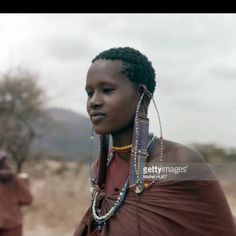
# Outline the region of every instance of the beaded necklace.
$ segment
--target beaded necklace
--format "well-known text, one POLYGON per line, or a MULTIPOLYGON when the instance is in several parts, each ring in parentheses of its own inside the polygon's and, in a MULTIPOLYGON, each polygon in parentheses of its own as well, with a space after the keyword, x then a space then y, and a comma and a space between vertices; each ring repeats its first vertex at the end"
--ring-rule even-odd
MULTIPOLYGON (((93 218, 97 223, 97 229, 100 233, 101 232, 103 225, 107 223, 105 222, 110 219, 119 209, 124 201, 129 189, 129 179, 128 177, 124 185, 119 194, 117 199, 114 204, 108 212, 103 215, 101 215, 101 210, 99 209, 97 209, 97 204, 96 206, 97 198, 99 193, 99 189, 97 187, 96 191, 92 190, 93 191, 92 198, 92 214, 93 218)), ((147 152, 149 155, 157 139, 153 134, 147 148, 147 152)), ((115 156, 115 152, 113 150, 108 157, 107 160, 107 166, 109 165, 111 161, 114 157, 115 156)))
POLYGON ((132 146, 132 144, 128 145, 119 147, 113 146, 112 145, 112 150, 116 152, 126 152, 130 150, 131 150, 132 146))

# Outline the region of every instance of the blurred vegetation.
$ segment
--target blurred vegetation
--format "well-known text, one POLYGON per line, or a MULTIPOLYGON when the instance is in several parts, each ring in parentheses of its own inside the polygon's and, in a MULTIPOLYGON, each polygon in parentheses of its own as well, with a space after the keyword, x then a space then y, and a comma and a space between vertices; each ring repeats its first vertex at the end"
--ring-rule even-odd
POLYGON ((22 70, 21 68, 17 68, 6 72, 6 73, 0 76, 0 148, 8 152, 15 164, 16 171, 20 172, 29 155, 30 146, 33 140, 37 135, 37 134, 33 125, 33 120, 42 118, 41 121, 46 117, 45 105, 45 92, 38 84, 37 76, 26 70, 22 70))
POLYGON ((221 146, 214 144, 208 144, 192 143, 191 145, 198 151, 200 152, 207 162, 236 162, 236 148, 225 148, 221 146))

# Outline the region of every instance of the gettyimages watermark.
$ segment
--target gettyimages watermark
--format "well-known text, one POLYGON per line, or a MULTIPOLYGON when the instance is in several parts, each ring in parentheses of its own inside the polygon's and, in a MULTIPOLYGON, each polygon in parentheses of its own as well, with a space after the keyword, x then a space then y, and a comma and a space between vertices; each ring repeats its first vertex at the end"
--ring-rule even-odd
POLYGON ((150 166, 145 166, 143 169, 143 178, 146 179, 168 179, 169 174, 174 175, 172 174, 177 175, 181 173, 186 173, 188 169, 189 166, 162 166, 152 165, 150 166))
POLYGON ((226 163, 169 163, 161 163, 163 164, 148 163, 142 168, 143 174, 143 179, 148 180, 154 180, 169 181, 173 180, 188 181, 213 181, 218 180, 227 181, 232 180, 232 176, 235 176, 236 170, 236 162, 228 162, 226 163))

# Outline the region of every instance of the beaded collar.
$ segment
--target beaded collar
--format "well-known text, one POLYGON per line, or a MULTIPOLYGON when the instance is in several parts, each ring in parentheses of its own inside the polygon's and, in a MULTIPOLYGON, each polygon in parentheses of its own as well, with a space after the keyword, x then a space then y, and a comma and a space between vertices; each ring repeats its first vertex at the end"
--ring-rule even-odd
POLYGON ((128 145, 120 147, 112 146, 112 151, 117 152, 127 152, 131 150, 132 146, 132 144, 128 145))
MULTIPOLYGON (((92 196, 92 214, 93 218, 97 223, 97 227, 98 231, 101 231, 103 226, 106 222, 109 219, 118 211, 124 201, 126 196, 129 189, 129 178, 128 178, 120 192, 118 197, 115 203, 107 213, 103 215, 100 214, 101 212, 100 208, 99 210, 96 204, 97 202, 97 198, 99 193, 99 189, 97 188, 94 192, 94 188, 92 191, 93 191, 92 196)), ((154 145, 157 140, 157 137, 152 134, 152 136, 150 142, 148 143, 147 152, 149 156, 154 145)), ((108 157, 107 160, 107 166, 109 165, 112 159, 115 155, 115 153, 113 150, 108 157)))

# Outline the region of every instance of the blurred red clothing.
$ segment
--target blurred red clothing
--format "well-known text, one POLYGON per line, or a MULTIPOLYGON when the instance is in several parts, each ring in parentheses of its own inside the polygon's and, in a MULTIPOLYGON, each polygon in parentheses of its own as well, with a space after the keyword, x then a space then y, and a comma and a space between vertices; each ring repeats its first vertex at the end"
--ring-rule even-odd
POLYGON ((29 188, 29 182, 27 176, 21 174, 17 175, 11 172, 10 168, 0 169, 0 236, 22 236, 22 219, 21 206, 28 205, 32 203, 33 198, 29 188))

